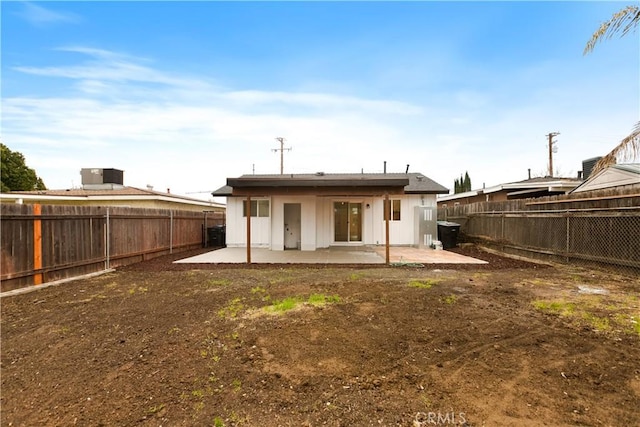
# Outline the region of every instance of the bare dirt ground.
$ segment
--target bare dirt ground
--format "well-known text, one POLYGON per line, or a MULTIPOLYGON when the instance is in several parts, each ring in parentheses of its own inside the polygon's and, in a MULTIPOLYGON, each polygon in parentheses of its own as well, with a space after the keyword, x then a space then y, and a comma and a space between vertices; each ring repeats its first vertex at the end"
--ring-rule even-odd
POLYGON ((640 279, 575 268, 542 266, 504 258, 469 247, 458 251, 490 261, 484 266, 371 267, 175 265, 170 256, 123 268, 115 272, 1 300, 1 425, 6 426, 82 425, 87 426, 415 426, 446 425, 487 426, 640 426, 640 279))

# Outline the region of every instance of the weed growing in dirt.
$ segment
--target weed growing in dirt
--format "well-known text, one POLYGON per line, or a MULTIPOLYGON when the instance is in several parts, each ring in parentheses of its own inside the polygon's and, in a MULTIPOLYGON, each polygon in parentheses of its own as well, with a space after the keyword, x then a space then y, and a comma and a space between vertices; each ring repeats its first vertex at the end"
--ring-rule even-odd
POLYGON ((364 277, 364 274, 362 273, 351 273, 349 277, 349 280, 352 281, 356 281, 364 277))
POLYGON ((271 311, 279 312, 283 312, 291 310, 297 306, 302 301, 296 297, 288 297, 282 300, 274 302, 270 307, 271 311))
POLYGON ((266 294, 266 289, 262 287, 258 286, 251 289, 251 293, 255 295, 263 295, 261 299, 262 301, 266 302, 271 300, 271 299, 270 295, 266 294))
POLYGON ((639 335, 640 335, 640 320, 636 319, 635 317, 631 317, 631 321, 633 330, 639 335))
POLYGON ((322 306, 331 303, 336 303, 341 301, 341 298, 337 295, 312 294, 306 300, 300 297, 288 297, 282 300, 276 301, 272 304, 264 308, 265 311, 270 312, 282 313, 294 309, 302 304, 307 304, 313 306, 322 306))
POLYGON ((633 317, 624 312, 629 309, 624 300, 611 303, 606 303, 600 299, 596 300, 593 296, 586 296, 581 298, 577 302, 555 301, 545 301, 537 300, 532 303, 535 308, 546 313, 556 314, 570 319, 571 322, 577 325, 586 325, 597 331, 604 332, 609 332, 614 330, 627 333, 632 333, 640 335, 640 323, 633 317), (604 310, 605 316, 601 315, 604 310))
POLYGON ((443 302, 450 305, 455 303, 456 302, 458 298, 457 296, 452 294, 442 299, 443 302))
POLYGON ((135 284, 133 287, 128 290, 129 295, 133 295, 137 292, 144 293, 148 291, 148 288, 139 286, 136 288, 135 284))
POLYGON ((242 298, 235 298, 228 302, 226 306, 218 310, 218 316, 223 318, 227 317, 232 318, 236 318, 241 310, 242 311, 245 307, 242 302, 242 298))
POLYGON ((227 286, 231 284, 231 281, 228 279, 210 279, 205 283, 210 287, 218 287, 227 286))
POLYGON ((242 384, 240 380, 238 379, 234 379, 231 384, 234 392, 239 392, 241 389, 242 384))
POLYGON ((269 279, 268 281, 271 285, 287 283, 292 281, 294 276, 294 272, 292 270, 286 269, 282 269, 276 274, 274 273, 269 279))
POLYGON ((561 301, 557 301, 549 302, 537 300, 533 302, 535 308, 542 311, 561 315, 562 316, 569 316, 573 314, 576 307, 574 303, 572 303, 561 301))
POLYGON ((224 427, 225 425, 223 419, 219 417, 215 417, 213 423, 214 427, 224 427))
POLYGON ((430 288, 438 283, 438 281, 433 279, 427 279, 425 280, 412 280, 409 282, 409 286, 412 287, 422 289, 430 289, 430 288))
POLYGON ((590 313, 584 312, 581 317, 589 324, 594 328, 599 331, 606 331, 610 329, 609 319, 605 318, 596 316, 590 313))
POLYGON ((333 295, 327 296, 323 294, 313 294, 308 297, 307 303, 314 306, 320 306, 324 305, 328 303, 335 303, 340 302, 341 298, 337 295, 333 295))
POLYGON ((161 404, 150 407, 148 411, 150 414, 154 414, 164 409, 165 405, 166 404, 162 403, 161 404))

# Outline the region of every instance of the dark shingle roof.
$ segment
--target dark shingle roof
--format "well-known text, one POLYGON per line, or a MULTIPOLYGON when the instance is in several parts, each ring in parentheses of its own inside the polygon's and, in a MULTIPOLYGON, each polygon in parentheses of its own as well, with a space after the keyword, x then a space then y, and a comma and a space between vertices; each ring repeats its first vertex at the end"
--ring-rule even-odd
POLYGON ((213 192, 213 196, 230 196, 234 187, 322 187, 343 186, 358 187, 381 186, 403 186, 406 194, 447 194, 449 190, 420 173, 379 173, 333 174, 317 173, 315 174, 254 175, 244 175, 238 178, 229 178, 226 185, 213 192))

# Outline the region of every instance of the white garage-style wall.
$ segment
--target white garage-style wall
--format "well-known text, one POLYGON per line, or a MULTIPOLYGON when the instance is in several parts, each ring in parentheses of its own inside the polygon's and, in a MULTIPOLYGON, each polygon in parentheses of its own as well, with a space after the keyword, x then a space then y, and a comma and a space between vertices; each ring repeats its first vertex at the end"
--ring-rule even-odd
MULTIPOLYGON (((273 196, 269 198, 252 198, 252 200, 269 200, 269 216, 251 217, 251 247, 261 247, 279 250, 285 250, 285 204, 299 204, 301 213, 300 236, 300 250, 307 251, 338 245, 384 245, 386 237, 383 213, 384 197, 332 197, 310 196, 273 196), (336 242, 334 236, 334 202, 362 203, 362 242, 336 242)), ((389 221, 390 245, 415 245, 417 240, 416 231, 415 206, 435 208, 437 204, 436 195, 404 195, 388 197, 391 201, 400 199, 400 220, 389 221)), ((246 217, 243 217, 243 205, 245 198, 229 197, 227 201, 227 247, 246 247, 246 217)))
MULTIPOLYGON (((226 220, 227 224, 226 231, 226 243, 228 247, 246 247, 247 230, 246 227, 246 217, 243 216, 243 204, 247 199, 236 197, 227 197, 227 211, 226 220)), ((269 248, 271 240, 271 225, 272 207, 271 198, 252 198, 252 200, 264 200, 269 201, 269 216, 251 217, 251 246, 269 248)))

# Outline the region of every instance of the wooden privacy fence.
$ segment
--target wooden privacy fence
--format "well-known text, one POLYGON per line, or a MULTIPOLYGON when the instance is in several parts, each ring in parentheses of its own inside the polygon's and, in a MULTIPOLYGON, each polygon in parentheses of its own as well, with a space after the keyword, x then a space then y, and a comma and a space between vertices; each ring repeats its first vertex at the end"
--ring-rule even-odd
POLYGON ((585 194, 510 201, 477 203, 439 209, 437 218, 460 223, 462 233, 468 236, 481 239, 496 245, 505 252, 524 255, 536 258, 598 266, 605 265, 619 270, 640 273, 640 195, 637 190, 620 192, 603 191, 585 194))
POLYGON ((103 270, 133 263, 158 256, 201 247, 206 244, 206 228, 217 225, 224 225, 224 213, 115 207, 1 204, 0 209, 0 257, 0 290, 4 291, 103 270))

